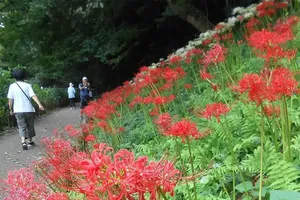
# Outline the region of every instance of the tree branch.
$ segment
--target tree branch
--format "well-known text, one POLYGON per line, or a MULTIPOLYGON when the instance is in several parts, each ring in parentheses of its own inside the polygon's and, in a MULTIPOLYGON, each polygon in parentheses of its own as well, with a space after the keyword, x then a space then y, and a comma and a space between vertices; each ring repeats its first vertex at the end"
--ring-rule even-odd
POLYGON ((192 25, 200 32, 204 32, 208 30, 213 28, 213 24, 208 20, 203 11, 202 11, 198 9, 190 3, 186 2, 185 4, 178 4, 172 0, 167 0, 169 8, 173 13, 173 14, 178 16, 192 25))

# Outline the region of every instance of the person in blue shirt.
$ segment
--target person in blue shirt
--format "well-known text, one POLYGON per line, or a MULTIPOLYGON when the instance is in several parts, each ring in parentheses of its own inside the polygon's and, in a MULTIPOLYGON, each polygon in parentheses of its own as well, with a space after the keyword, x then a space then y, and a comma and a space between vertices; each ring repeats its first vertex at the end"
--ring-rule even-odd
POLYGON ((80 117, 82 120, 82 110, 87 106, 90 99, 89 94, 90 87, 90 83, 88 81, 87 77, 83 77, 82 79, 82 83, 79 84, 80 96, 80 107, 81 111, 80 112, 80 117))

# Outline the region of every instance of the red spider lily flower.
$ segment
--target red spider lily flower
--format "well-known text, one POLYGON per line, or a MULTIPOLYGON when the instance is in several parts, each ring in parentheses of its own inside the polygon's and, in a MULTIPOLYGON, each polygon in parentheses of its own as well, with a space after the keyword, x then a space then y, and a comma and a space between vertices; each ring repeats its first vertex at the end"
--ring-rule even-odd
MULTIPOLYGON (((157 89, 160 91, 164 91, 168 90, 172 88, 174 84, 169 82, 166 83, 157 89)), ((157 96, 158 95, 156 90, 152 91, 151 94, 153 94, 157 96)))
POLYGON ((170 56, 169 61, 171 64, 175 64, 181 61, 182 59, 182 57, 180 56, 175 56, 177 55, 171 57, 170 56))
POLYGON ((154 103, 153 102, 153 98, 149 96, 147 98, 146 96, 143 100, 143 103, 146 104, 154 103))
POLYGON ((172 69, 168 67, 165 67, 163 71, 161 76, 168 82, 171 83, 178 80, 178 79, 183 78, 186 74, 182 68, 180 67, 178 67, 174 69, 172 69))
POLYGON ((141 73, 149 71, 149 67, 145 66, 141 66, 143 67, 140 67, 139 72, 141 73))
POLYGON ((99 127, 105 132, 108 133, 112 133, 112 128, 106 121, 102 120, 98 122, 97 125, 99 127))
POLYGON ((198 131, 196 124, 187 120, 182 120, 177 122, 172 125, 169 131, 165 132, 162 133, 165 135, 170 136, 174 136, 181 137, 183 142, 187 139, 191 137, 195 139, 198 139, 202 137, 204 135, 198 131))
POLYGON ((257 28, 261 23, 261 21, 253 17, 245 24, 247 25, 245 25, 248 31, 248 32, 253 33, 253 32, 259 28, 257 28))
POLYGON ((191 56, 198 55, 203 53, 203 50, 201 49, 195 48, 190 50, 186 53, 185 57, 186 55, 186 58, 190 58, 191 56))
POLYGON ((176 98, 174 94, 171 95, 166 97, 159 96, 155 97, 154 96, 152 103, 154 103, 156 105, 163 105, 172 101, 176 98))
POLYGON ((192 85, 190 84, 186 84, 185 83, 184 88, 188 90, 192 88, 192 85))
POLYGON ((281 47, 277 46, 271 48, 267 48, 265 53, 259 53, 258 56, 265 59, 267 63, 271 61, 271 60, 275 62, 279 60, 281 58, 287 58, 289 60, 293 59, 296 56, 297 50, 292 50, 284 51, 281 47))
POLYGON ((292 40, 294 38, 293 29, 292 31, 292 26, 299 22, 299 18, 295 16, 292 16, 284 20, 278 19, 274 27, 271 29, 275 32, 279 34, 284 38, 287 38, 287 40, 292 40))
POLYGON ((21 199, 46 199, 48 195, 46 194, 48 193, 47 189, 46 184, 45 184, 39 180, 37 180, 34 176, 33 170, 30 168, 21 168, 21 169, 10 171, 8 172, 7 179, 3 179, 2 182, 4 184, 2 190, 3 188, 4 192, 8 194, 9 196, 4 199, 10 200, 21 199))
POLYGON ((206 105, 205 111, 204 109, 201 114, 204 118, 211 119, 213 117, 215 117, 218 123, 219 121, 220 123, 220 117, 221 115, 225 115, 230 111, 229 107, 225 104, 221 103, 212 103, 214 104, 210 104, 206 105))
POLYGON ((132 107, 137 104, 143 103, 143 98, 141 96, 137 96, 130 102, 129 107, 132 107))
POLYGON ((201 61, 202 65, 203 63, 205 67, 206 67, 212 64, 216 65, 217 64, 222 62, 225 61, 225 56, 227 49, 219 44, 215 44, 210 50, 205 53, 204 57, 201 61))
POLYGON ((87 142, 94 142, 96 139, 95 135, 91 134, 90 134, 86 136, 84 140, 87 142))
POLYGON ((204 46, 205 46, 209 45, 212 41, 213 40, 207 39, 203 41, 202 44, 204 46))
POLYGON ((256 14, 260 17, 267 16, 271 16, 275 14, 276 14, 276 10, 287 7, 287 3, 283 2, 263 1, 265 2, 260 3, 256 8, 258 14, 256 14))
POLYGON ((275 32, 273 32, 266 30, 260 30, 262 31, 257 31, 251 34, 249 38, 247 38, 248 42, 250 46, 255 48, 259 50, 265 51, 267 49, 271 47, 278 46, 278 45, 286 43, 289 39, 290 40, 292 39, 289 37, 284 37, 281 35, 275 32))
POLYGON ((269 78, 264 75, 260 76, 257 74, 245 74, 243 78, 239 82, 238 91, 242 93, 248 92, 248 96, 250 100, 256 102, 257 105, 260 105, 262 101, 266 100, 273 101, 279 99, 283 96, 290 96, 297 91, 298 82, 293 78, 293 75, 288 68, 279 67, 270 72, 269 78))
POLYGON ((220 24, 217 24, 214 28, 214 30, 222 30, 224 27, 224 25, 219 23, 220 24))
POLYGON ((213 39, 218 42, 219 42, 221 38, 220 34, 216 33, 213 35, 213 39))
POLYGON ((118 151, 114 156, 114 160, 116 164, 121 163, 126 164, 124 165, 129 165, 133 163, 134 163, 135 159, 134 157, 134 153, 131 152, 125 149, 122 149, 118 151))
POLYGON ((221 38, 223 41, 233 41, 233 34, 231 33, 227 33, 229 34, 222 35, 221 38))
POLYGON ((88 134, 89 133, 94 129, 94 125, 90 120, 90 122, 86 124, 82 124, 81 127, 82 134, 83 133, 88 134))
POLYGON ((189 57, 185 59, 185 63, 188 64, 192 62, 192 59, 189 57))
POLYGON ((160 129, 164 131, 162 132, 168 131, 170 129, 172 121, 171 115, 169 113, 165 113, 160 115, 159 115, 156 121, 155 120, 155 124, 157 124, 159 128, 160 129))
POLYGON ((202 70, 200 70, 200 77, 204 80, 209 79, 209 80, 215 77, 210 74, 204 69, 202 70))
POLYGON ((153 103, 157 105, 162 105, 168 103, 168 99, 165 97, 160 96, 153 98, 153 103))
POLYGON ((272 91, 276 93, 277 98, 282 98, 280 97, 284 95, 286 96, 290 96, 294 94, 297 90, 298 82, 294 79, 292 74, 290 70, 288 68, 284 68, 280 67, 273 70, 270 83, 270 87, 272 88, 272 91))
POLYGON ((270 116, 275 116, 279 117, 280 115, 280 107, 278 106, 266 105, 268 106, 264 106, 263 109, 264 112, 267 116, 272 117, 270 116))
POLYGON ((168 96, 168 103, 171 102, 176 99, 176 96, 174 94, 170 94, 172 95, 168 96))
POLYGON ((70 131, 74 129, 74 126, 69 124, 70 125, 66 125, 64 129, 66 131, 70 131))
POLYGON ((266 86, 266 82, 260 76, 256 74, 244 74, 244 77, 239 81, 239 85, 238 89, 240 93, 248 92, 248 96, 250 100, 256 102, 257 105, 261 105, 259 104, 264 100, 265 100, 267 90, 266 86))
POLYGON ((66 125, 64 129, 68 134, 69 136, 74 137, 79 137, 81 134, 81 130, 77 129, 72 125, 67 125, 67 127, 66 125))

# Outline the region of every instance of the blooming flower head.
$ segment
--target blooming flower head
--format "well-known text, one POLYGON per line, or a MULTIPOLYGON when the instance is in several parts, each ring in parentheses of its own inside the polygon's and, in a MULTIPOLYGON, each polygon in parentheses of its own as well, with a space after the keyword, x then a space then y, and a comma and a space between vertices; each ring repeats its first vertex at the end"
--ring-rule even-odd
POLYGON ((225 55, 227 51, 227 49, 219 44, 215 44, 210 50, 205 53, 204 57, 201 61, 202 65, 203 63, 205 67, 206 67, 212 64, 216 65, 217 64, 224 61, 225 59, 225 55))
POLYGON ((221 103, 215 103, 211 104, 207 104, 205 109, 202 111, 201 115, 206 118, 208 119, 212 119, 210 118, 215 117, 218 123, 219 121, 220 123, 220 117, 221 115, 225 115, 230 111, 229 107, 225 104, 221 103))
POLYGON ((240 93, 248 92, 248 96, 250 101, 256 102, 257 105, 260 105, 262 101, 266 100, 273 101, 280 99, 283 96, 290 96, 294 94, 297 90, 298 83, 293 77, 293 75, 289 69, 281 67, 278 67, 275 69, 262 74, 261 76, 257 74, 244 74, 244 77, 239 81, 239 85, 237 89, 240 93))
POLYGON ((269 48, 270 47, 277 46, 281 44, 283 44, 289 40, 290 40, 290 37, 284 37, 278 33, 266 30, 260 30, 262 31, 257 31, 250 35, 249 39, 248 37, 248 42, 250 46, 263 51, 269 48))
POLYGON ((181 137, 184 142, 187 139, 192 138, 197 139, 203 136, 205 134, 200 133, 197 128, 196 124, 190 121, 186 120, 183 119, 183 120, 177 122, 173 124, 168 132, 164 132, 164 134, 170 136, 174 136, 181 137))
POLYGON ((202 70, 200 70, 200 77, 204 80, 209 79, 209 80, 213 78, 214 77, 210 74, 204 69, 202 70))
POLYGON ((88 135, 83 139, 87 142, 94 142, 96 139, 95 135, 91 134, 88 135))
POLYGON ((271 75, 270 86, 273 93, 274 91, 276 96, 279 100, 283 95, 286 96, 292 96, 297 90, 298 82, 293 78, 293 74, 291 72, 288 68, 278 67, 272 71, 272 77, 271 75))

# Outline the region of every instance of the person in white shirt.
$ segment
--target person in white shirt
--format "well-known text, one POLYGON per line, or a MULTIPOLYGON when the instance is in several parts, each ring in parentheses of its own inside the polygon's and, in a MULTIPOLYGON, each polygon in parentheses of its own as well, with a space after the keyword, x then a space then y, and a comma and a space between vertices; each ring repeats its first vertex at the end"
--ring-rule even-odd
POLYGON ((44 110, 44 108, 35 94, 30 84, 24 82, 25 74, 23 70, 19 69, 15 69, 13 72, 13 77, 17 80, 9 86, 8 94, 7 94, 9 110, 11 115, 15 114, 17 121, 19 133, 21 139, 22 145, 23 150, 28 150, 28 146, 34 146, 35 144, 31 139, 36 135, 34 127, 34 116, 35 110, 30 99, 32 98, 38 105, 40 110, 44 110))
POLYGON ((68 92, 68 97, 70 101, 70 105, 71 109, 75 109, 75 90, 72 83, 69 83, 68 92))

